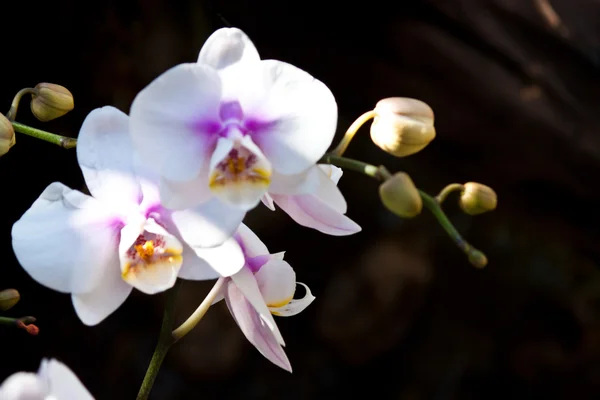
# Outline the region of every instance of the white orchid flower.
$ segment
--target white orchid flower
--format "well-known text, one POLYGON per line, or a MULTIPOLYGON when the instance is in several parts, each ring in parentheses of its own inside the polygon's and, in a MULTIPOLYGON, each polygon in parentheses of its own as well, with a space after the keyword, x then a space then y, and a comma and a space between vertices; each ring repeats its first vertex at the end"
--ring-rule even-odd
MULTIPOLYGON (((178 209, 208 202, 215 197, 231 207, 246 211, 255 207, 267 191, 283 194, 296 194, 314 189, 314 185, 295 185, 294 181, 304 174, 320 159, 332 142, 337 122, 337 105, 331 92, 324 84, 305 72, 289 64, 274 60, 261 60, 256 49, 248 37, 240 29, 224 28, 211 35, 200 51, 198 62, 178 65, 163 73, 136 96, 131 109, 131 131, 135 146, 141 156, 161 177, 161 198, 167 207, 178 209)), ((226 218, 227 209, 214 214, 215 219, 226 218)))
POLYGON ((93 400, 92 396, 73 372, 64 364, 54 359, 46 360, 45 358, 41 363, 40 367, 37 373, 25 372, 18 372, 8 377, 0 386, 0 399, 5 400, 93 400))
POLYGON ((337 185, 343 173, 342 169, 328 164, 320 164, 312 167, 308 174, 303 175, 304 180, 312 179, 318 182, 314 191, 292 195, 273 193, 269 192, 263 196, 263 202, 270 210, 275 210, 275 204, 287 213, 298 224, 315 229, 323 233, 338 236, 350 235, 361 231, 361 227, 345 215, 347 208, 347 204, 337 185))
MULTIPOLYGON (((161 206, 157 188, 146 175, 135 174, 132 144, 128 132, 128 116, 111 106, 93 110, 84 121, 78 138, 77 158, 91 197, 57 182, 50 184, 12 228, 13 249, 21 265, 34 280, 54 290, 71 294, 76 313, 86 325, 95 325, 112 313, 126 300, 133 287, 147 294, 153 294, 171 288, 178 277, 197 280, 212 279, 220 275, 227 276, 237 272, 244 265, 242 252, 228 251, 210 265, 197 257, 191 248, 197 241, 221 244, 234 232, 225 232, 207 217, 192 210, 170 211, 161 206)), ((240 215, 229 215, 236 221, 240 215)))
MULTIPOLYGON (((283 349, 284 341, 272 315, 281 316, 293 316, 304 310, 315 298, 305 284, 297 282, 294 270, 283 258, 284 253, 270 254, 267 248, 253 232, 242 223, 234 237, 238 247, 244 255, 244 267, 236 273, 226 278, 221 291, 214 302, 218 302, 224 298, 233 317, 245 336, 259 351, 266 358, 278 366, 291 372, 291 365, 283 349), (302 299, 294 299, 296 283, 302 285, 307 292, 302 299)), ((198 255, 210 263, 215 258, 212 252, 221 252, 218 248, 198 250, 198 255)))

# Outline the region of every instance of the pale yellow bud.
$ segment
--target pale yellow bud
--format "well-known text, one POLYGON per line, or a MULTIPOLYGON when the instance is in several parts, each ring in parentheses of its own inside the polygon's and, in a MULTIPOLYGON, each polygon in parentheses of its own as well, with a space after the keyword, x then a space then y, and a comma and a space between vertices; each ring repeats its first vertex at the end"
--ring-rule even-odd
POLYGON ((31 108, 32 112, 37 119, 44 122, 63 116, 74 108, 74 100, 70 91, 64 87, 59 85, 48 83, 41 83, 35 86, 37 94, 32 94, 31 108))
POLYGON ((18 291, 14 289, 7 289, 0 291, 0 310, 3 311, 9 310, 11 308, 16 304, 17 304, 20 299, 20 295, 18 291))
POLYGON ((0 156, 6 154, 9 150, 16 142, 14 129, 11 122, 7 119, 4 115, 0 114, 0 156))
POLYGON ((381 184, 379 188, 379 193, 382 203, 391 211, 397 215, 404 218, 411 218, 416 216, 422 211, 422 200, 418 191, 409 175, 403 172, 398 172, 381 184))
POLYGON ((397 157, 404 157, 419 152, 435 138, 436 134, 434 126, 434 112, 425 102, 410 98, 395 97, 381 100, 377 103, 374 110, 376 115, 371 126, 371 138, 376 145, 385 151, 397 157))
POLYGON ((485 185, 473 182, 468 182, 463 185, 464 187, 459 200, 459 205, 464 212, 470 215, 475 215, 496 209, 497 203, 497 195, 493 189, 485 185))

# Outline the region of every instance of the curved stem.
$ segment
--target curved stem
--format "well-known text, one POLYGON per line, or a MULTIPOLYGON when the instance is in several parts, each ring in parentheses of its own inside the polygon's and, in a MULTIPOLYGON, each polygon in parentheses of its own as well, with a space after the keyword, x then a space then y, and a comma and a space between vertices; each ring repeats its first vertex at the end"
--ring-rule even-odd
POLYGON ((35 128, 17 122, 11 121, 15 131, 21 133, 55 144, 64 148, 69 149, 76 147, 77 139, 59 135, 55 134, 35 128))
POLYGON ((449 194, 455 191, 459 190, 463 191, 464 187, 462 184, 454 183, 448 185, 441 190, 439 194, 435 197, 435 200, 441 205, 446 199, 449 194))
POLYGON ((190 317, 176 329, 171 333, 174 343, 189 333, 198 323, 203 317, 220 291, 226 279, 222 277, 218 279, 213 287, 206 297, 190 317))
MULTIPOLYGON (((471 264, 479 268, 484 267, 487 263, 487 259, 484 253, 483 253, 464 240, 443 211, 436 199, 421 190, 418 190, 424 205, 428 208, 443 228, 460 249, 467 255, 471 264)), ((319 163, 328 163, 333 164, 339 167, 349 169, 364 174, 380 181, 384 181, 388 179, 392 176, 388 170, 383 166, 378 167, 364 162, 327 153, 322 157, 319 163)))
POLYGON ((19 91, 14 97, 10 108, 6 115, 7 119, 12 122, 16 119, 19 104, 23 96, 27 94, 32 94, 37 95, 38 93, 37 89, 33 88, 24 88, 19 91))
POLYGON ((361 126, 368 121, 376 116, 374 109, 363 114, 355 120, 352 124, 347 130, 343 138, 336 147, 330 154, 337 156, 342 156, 345 151, 353 138, 361 126))
POLYGON ((168 290, 161 328, 157 344, 151 360, 140 388, 136 400, 146 400, 150 393, 162 363, 169 349, 174 342, 171 336, 171 332, 173 324, 176 294, 180 283, 178 280, 173 288, 168 290))

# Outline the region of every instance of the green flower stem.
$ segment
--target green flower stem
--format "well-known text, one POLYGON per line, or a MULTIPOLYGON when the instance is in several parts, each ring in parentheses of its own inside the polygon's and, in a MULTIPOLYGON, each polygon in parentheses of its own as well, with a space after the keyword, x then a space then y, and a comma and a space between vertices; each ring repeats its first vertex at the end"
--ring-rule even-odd
POLYGON ((186 335, 198 324, 212 304, 214 300, 220 292, 225 280, 223 277, 218 279, 213 287, 206 297, 190 317, 176 329, 172 333, 173 342, 177 341, 186 335))
MULTIPOLYGON (((428 208, 446 232, 455 243, 468 257, 471 264, 479 268, 484 267, 487 263, 487 259, 484 253, 483 253, 464 240, 441 208, 440 203, 433 197, 419 189, 419 193, 425 207, 428 208)), ((390 172, 383 166, 378 167, 364 162, 335 155, 328 153, 323 156, 318 163, 328 163, 347 169, 364 174, 380 181, 385 181, 391 177, 390 172)))
POLYGON ((14 97, 10 108, 7 114, 6 113, 6 118, 10 121, 14 121, 16 118, 19 104, 23 96, 27 94, 33 94, 38 95, 38 90, 34 88, 24 88, 19 91, 14 97))
POLYGON ((344 136, 335 149, 330 154, 341 157, 356 134, 361 126, 371 119, 376 116, 375 110, 371 110, 363 114, 355 120, 346 132, 344 136))
POLYGON ((157 345, 154 352, 137 396, 136 400, 147 400, 150 393, 162 363, 167 353, 174 341, 171 335, 173 324, 176 295, 180 283, 178 280, 173 288, 168 290, 163 319, 157 345))
POLYGON ((21 133, 52 143, 67 149, 75 148, 77 143, 77 139, 63 136, 55 134, 35 128, 17 122, 11 121, 15 131, 21 133))
POLYGON ((461 192, 464 188, 465 187, 461 184, 455 183, 448 185, 444 188, 440 192, 435 198, 436 201, 441 205, 446 199, 449 194, 455 191, 461 190, 461 192))

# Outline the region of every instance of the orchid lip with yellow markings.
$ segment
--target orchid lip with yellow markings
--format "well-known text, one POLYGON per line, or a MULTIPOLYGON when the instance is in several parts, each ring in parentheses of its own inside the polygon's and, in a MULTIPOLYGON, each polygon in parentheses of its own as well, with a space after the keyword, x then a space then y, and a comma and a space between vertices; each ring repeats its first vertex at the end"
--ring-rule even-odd
POLYGON ((146 293, 153 293, 161 291, 173 285, 183 261, 182 253, 183 249, 181 243, 174 237, 167 234, 158 234, 145 231, 139 235, 135 242, 128 249, 123 260, 122 269, 122 278, 131 285, 146 293))

